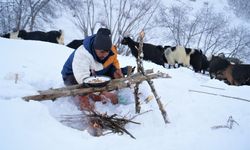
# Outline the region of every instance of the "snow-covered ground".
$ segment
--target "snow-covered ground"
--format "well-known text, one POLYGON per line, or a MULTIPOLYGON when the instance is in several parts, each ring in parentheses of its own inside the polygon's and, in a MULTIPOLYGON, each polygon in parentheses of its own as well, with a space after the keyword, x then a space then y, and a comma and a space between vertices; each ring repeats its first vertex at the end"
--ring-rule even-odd
MULTIPOLYGON (((109 135, 98 137, 93 137, 86 131, 82 131, 72 128, 60 123, 60 116, 65 115, 81 113, 71 97, 58 98, 55 102, 49 100, 40 102, 34 101, 25 102, 22 98, 24 96, 38 94, 37 90, 44 90, 63 86, 60 72, 64 63, 68 56, 73 50, 61 45, 36 41, 12 40, 0 38, 0 49, 2 53, 0 57, 0 66, 1 70, 0 77, 0 150, 31 150, 58 149, 63 150, 98 149, 107 150, 114 149, 125 150, 142 149, 197 150, 250 150, 250 145, 249 141, 250 133, 250 103, 227 97, 221 96, 220 95, 250 99, 250 86, 230 86, 220 81, 214 79, 212 80, 206 75, 195 73, 191 70, 186 68, 172 69, 167 69, 148 62, 144 62, 144 66, 147 70, 153 68, 154 72, 159 71, 169 74, 172 78, 162 79, 155 79, 154 84, 168 115, 171 124, 165 124, 162 117, 155 99, 151 100, 148 104, 143 101, 152 94, 148 84, 144 81, 140 86, 140 96, 142 104, 142 111, 153 110, 149 112, 138 116, 133 120, 141 123, 141 125, 129 124, 125 128, 136 137, 136 140, 131 138, 127 135, 107 134, 109 135), (238 124, 234 123, 232 129, 224 128, 212 129, 212 127, 220 125, 227 125, 227 120, 231 115, 238 124), (202 93, 197 93, 189 90, 194 90, 218 94, 219 95, 210 95, 202 93), (17 76, 17 83, 14 82, 17 76)), ((116 113, 122 115, 135 116, 134 104, 133 89, 125 89, 120 91, 122 96, 127 98, 128 103, 115 105, 95 103, 97 108, 100 112, 116 113)), ((131 65, 136 66, 135 58, 131 57, 118 56, 122 66, 131 65)))

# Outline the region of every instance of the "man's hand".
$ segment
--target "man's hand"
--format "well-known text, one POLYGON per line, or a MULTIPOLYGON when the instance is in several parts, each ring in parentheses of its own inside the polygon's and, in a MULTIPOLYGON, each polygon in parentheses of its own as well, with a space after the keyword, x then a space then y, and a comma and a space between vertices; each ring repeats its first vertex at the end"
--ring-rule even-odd
POLYGON ((117 69, 114 73, 114 77, 115 79, 120 78, 124 77, 123 76, 123 74, 121 70, 122 69, 117 69))

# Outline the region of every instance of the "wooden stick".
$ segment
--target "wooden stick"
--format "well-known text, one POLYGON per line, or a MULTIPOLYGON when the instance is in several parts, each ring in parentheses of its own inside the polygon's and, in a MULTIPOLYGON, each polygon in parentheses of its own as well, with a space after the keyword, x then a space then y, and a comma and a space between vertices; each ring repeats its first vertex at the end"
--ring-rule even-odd
MULTIPOLYGON (((144 74, 144 70, 142 61, 143 55, 143 50, 142 52, 143 46, 143 42, 141 43, 140 41, 139 46, 140 47, 136 47, 135 45, 136 50, 137 48, 138 54, 138 55, 136 59, 137 67, 137 72, 142 74, 143 76, 144 74)), ((135 102, 135 111, 136 113, 140 113, 141 108, 139 98, 139 84, 141 83, 136 83, 135 87, 134 88, 135 94, 134 92, 135 102)))
MULTIPOLYGON (((104 87, 94 88, 78 88, 74 89, 68 88, 70 89, 64 88, 54 89, 44 92, 40 91, 40 94, 36 95, 28 96, 22 98, 27 101, 32 100, 42 101, 43 100, 48 100, 52 99, 53 100, 60 97, 71 96, 81 95, 85 95, 89 93, 105 91, 110 91, 127 87, 130 87, 131 84, 134 84, 146 80, 146 77, 138 74, 134 76, 130 75, 132 76, 128 77, 124 82, 124 78, 123 78, 119 80, 111 80, 111 82, 109 84, 104 87)), ((169 78, 169 76, 167 74, 163 73, 158 73, 154 74, 151 74, 147 76, 151 79, 160 78, 169 78)))
POLYGON ((140 100, 139 95, 139 84, 141 83, 136 83, 135 87, 134 88, 135 105, 135 111, 136 113, 140 113, 141 108, 139 98, 140 100))
POLYGON ((250 102, 250 100, 242 98, 237 97, 229 96, 226 95, 213 93, 201 91, 193 90, 189 90, 189 92, 194 92, 199 93, 212 95, 216 96, 220 96, 233 99, 239 100, 243 101, 250 102))
MULTIPOLYGON (((155 88, 153 84, 153 82, 146 74, 144 69, 142 60, 143 56, 143 39, 145 35, 144 31, 141 31, 139 37, 139 48, 137 48, 138 52, 137 64, 138 72, 141 72, 146 78, 146 80, 150 87, 152 92, 153 93, 155 97, 159 108, 163 117, 165 123, 171 123, 168 120, 167 113, 164 108, 159 96, 158 95, 155 88)), ((136 110, 139 109, 137 105, 137 101, 136 104, 136 110)))
MULTIPOLYGON (((78 89, 83 88, 83 85, 82 84, 78 84, 76 85, 69 86, 58 88, 54 88, 56 89, 50 88, 49 90, 39 91, 37 91, 41 94, 47 94, 52 92, 52 93, 56 91, 67 90, 78 89)), ((112 82, 125 82, 125 81, 130 79, 131 78, 135 78, 140 75, 140 73, 136 73, 134 74, 124 78, 118 79, 113 79, 112 82)), ((146 69, 146 74, 150 74, 153 73, 153 69, 148 69, 147 71, 146 69)))
POLYGON ((204 85, 200 85, 200 86, 209 88, 221 90, 226 90, 224 88, 220 88, 211 86, 204 85))

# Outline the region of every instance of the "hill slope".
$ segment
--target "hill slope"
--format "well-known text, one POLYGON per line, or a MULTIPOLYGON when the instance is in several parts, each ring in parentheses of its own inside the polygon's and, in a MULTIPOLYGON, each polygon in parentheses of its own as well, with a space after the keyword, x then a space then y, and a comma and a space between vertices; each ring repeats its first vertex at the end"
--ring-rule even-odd
MULTIPOLYGON (((142 125, 127 124, 126 128, 137 138, 135 140, 126 135, 118 136, 120 135, 112 134, 100 137, 92 137, 85 131, 81 131, 66 126, 59 122, 61 115, 81 113, 73 101, 70 97, 60 98, 54 102, 50 101, 36 102, 37 101, 24 102, 21 97, 29 95, 37 94, 37 90, 43 90, 63 86, 60 73, 62 67, 65 61, 72 50, 64 46, 48 43, 36 41, 10 40, 0 38, 0 42, 2 53, 0 61, 1 72, 0 77, 0 116, 1 120, 0 127, 0 149, 7 150, 15 149, 24 150, 33 150, 56 149, 65 150, 72 149, 76 150, 85 149, 100 149, 104 150, 113 149, 141 149, 202 150, 219 150, 223 149, 232 150, 238 149, 243 150, 249 150, 250 146, 249 140, 250 132, 250 103, 225 97, 192 92, 188 90, 197 90, 247 99, 250 97, 250 86, 229 86, 218 80, 211 80, 208 76, 195 73, 189 69, 185 68, 173 69, 167 69, 148 62, 143 62, 146 69, 153 68, 155 72, 159 71, 167 73, 173 78, 169 79, 158 79, 154 80, 157 92, 161 98, 169 117, 171 123, 166 125, 163 120, 156 103, 155 98, 146 104, 143 100, 147 97, 152 94, 148 85, 144 82, 140 85, 140 89, 142 104, 142 112, 149 110, 153 110, 134 119, 142 125), (226 125, 230 115, 239 125, 234 124, 232 130, 225 128, 214 130, 210 128, 217 125, 226 125), (15 85, 15 77, 18 73, 18 80, 15 85), (216 87, 219 89, 213 88, 208 87, 216 87)), ((98 111, 134 116, 133 88, 120 91, 130 102, 126 105, 120 104, 116 105, 96 103, 98 111)), ((136 66, 135 59, 131 57, 119 56, 122 66, 129 65, 136 66)))

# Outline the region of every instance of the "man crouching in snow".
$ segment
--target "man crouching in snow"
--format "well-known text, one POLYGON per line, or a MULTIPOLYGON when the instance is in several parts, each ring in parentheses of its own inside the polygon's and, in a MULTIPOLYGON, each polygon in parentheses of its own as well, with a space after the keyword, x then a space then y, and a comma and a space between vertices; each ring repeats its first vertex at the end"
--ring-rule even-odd
MULTIPOLYGON (((117 58, 117 49, 112 43, 110 35, 111 33, 109 29, 104 28, 100 28, 97 33, 84 39, 83 45, 76 49, 69 57, 65 63, 61 72, 63 79, 65 85, 67 86, 77 84, 82 84, 84 78, 94 75, 104 75, 108 76, 112 78, 121 78, 127 74, 127 67, 121 69, 119 62, 117 58)), ((103 92, 97 95, 93 93, 85 96, 79 96, 80 103, 80 107, 83 111, 83 109, 92 110, 95 106, 89 102, 91 98, 93 101, 102 101, 104 97, 110 99, 113 104, 118 104, 118 98, 116 94, 111 92, 103 92)))

